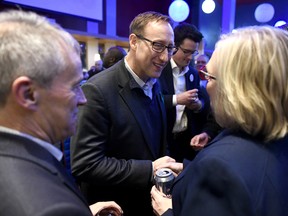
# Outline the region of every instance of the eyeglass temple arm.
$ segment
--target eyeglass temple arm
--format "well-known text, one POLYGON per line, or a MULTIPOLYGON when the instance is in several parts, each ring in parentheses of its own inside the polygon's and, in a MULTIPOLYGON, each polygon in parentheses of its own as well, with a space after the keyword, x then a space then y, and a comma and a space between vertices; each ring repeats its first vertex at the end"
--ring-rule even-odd
POLYGON ((216 80, 216 77, 202 70, 200 70, 198 71, 204 74, 209 77, 210 77, 215 80, 216 80))

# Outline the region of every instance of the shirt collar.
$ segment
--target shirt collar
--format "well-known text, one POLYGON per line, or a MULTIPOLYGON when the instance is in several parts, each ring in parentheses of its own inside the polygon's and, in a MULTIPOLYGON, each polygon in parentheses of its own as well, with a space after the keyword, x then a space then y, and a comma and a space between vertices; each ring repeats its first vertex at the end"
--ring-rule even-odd
POLYGON ((49 152, 59 161, 61 161, 62 157, 63 157, 63 153, 57 148, 50 143, 47 142, 43 140, 37 138, 25 133, 23 133, 19 131, 9 128, 1 126, 0 127, 0 131, 16 135, 24 137, 29 139, 33 141, 44 148, 49 152))
POLYGON ((136 73, 132 70, 127 61, 125 57, 124 60, 125 66, 126 68, 135 80, 139 85, 142 89, 146 83, 147 84, 150 88, 151 87, 156 83, 157 79, 155 78, 151 78, 145 83, 144 81, 140 79, 136 73))
POLYGON ((186 74, 189 70, 189 66, 187 66, 183 69, 185 70, 180 71, 180 69, 177 65, 173 58, 171 58, 170 61, 173 73, 176 73, 176 75, 182 75, 186 74))

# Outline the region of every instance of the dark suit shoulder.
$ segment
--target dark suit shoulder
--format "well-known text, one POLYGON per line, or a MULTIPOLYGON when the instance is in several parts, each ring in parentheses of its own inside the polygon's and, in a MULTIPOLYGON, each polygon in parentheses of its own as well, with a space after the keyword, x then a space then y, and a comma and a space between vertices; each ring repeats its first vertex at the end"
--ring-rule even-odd
POLYGON ((78 215, 74 213, 76 212, 80 215, 91 215, 87 206, 64 185, 60 180, 56 173, 52 174, 49 171, 38 165, 29 161, 17 158, 2 158, 0 155, 1 171, 1 176, 0 185, 1 189, 0 200, 6 200, 5 206, 0 207, 1 215, 29 216, 32 215, 62 215, 78 215))
POLYGON ((26 216, 31 215, 62 215, 76 215, 75 212, 79 213, 79 215, 91 215, 90 211, 86 204, 84 198, 83 200, 78 196, 73 184, 68 179, 64 169, 58 161, 47 151, 30 140, 26 138, 10 134, 1 133, 1 138, 0 145, 5 148, 0 148, 0 171, 1 175, 0 182, 1 191, 0 196, 0 200, 6 200, 5 205, 1 205, 0 208, 1 215, 22 215, 26 216))
POLYGON ((183 212, 188 212, 198 215, 211 215, 211 208, 216 215, 253 215, 263 215, 267 216, 272 215, 283 215, 287 212, 288 192, 287 184, 282 180, 288 178, 287 163, 282 162, 287 160, 287 155, 285 160, 278 158, 279 149, 287 152, 287 148, 283 147, 283 143, 287 144, 287 138, 283 141, 274 143, 270 146, 265 145, 264 143, 243 133, 226 133, 227 130, 217 136, 211 144, 199 152, 195 159, 188 165, 176 180, 173 192, 173 196, 175 200, 173 207, 174 213, 183 212), (205 205, 199 201, 203 199, 207 201, 205 205), (178 200, 184 199, 185 194, 185 204, 178 200))

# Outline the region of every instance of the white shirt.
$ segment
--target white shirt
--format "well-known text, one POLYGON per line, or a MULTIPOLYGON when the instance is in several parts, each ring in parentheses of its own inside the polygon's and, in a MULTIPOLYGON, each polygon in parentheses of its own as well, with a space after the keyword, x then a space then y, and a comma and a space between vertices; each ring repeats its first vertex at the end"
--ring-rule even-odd
POLYGON ((16 135, 20 136, 25 137, 33 141, 44 148, 45 149, 49 152, 59 161, 61 161, 62 157, 63 157, 63 153, 57 148, 51 144, 47 142, 37 138, 25 133, 23 133, 19 131, 9 128, 1 126, 0 127, 0 131, 16 135))
POLYGON ((125 64, 125 66, 135 80, 143 90, 146 96, 148 96, 151 100, 153 96, 152 90, 153 88, 153 86, 156 82, 157 81, 156 78, 150 78, 146 83, 138 77, 136 73, 132 70, 125 58, 124 60, 125 64))
POLYGON ((186 91, 186 83, 185 74, 188 72, 189 68, 187 65, 184 69, 185 70, 180 71, 180 69, 172 58, 171 58, 170 62, 171 64, 173 76, 173 80, 174 88, 175 95, 173 95, 173 105, 176 106, 176 119, 172 132, 175 133, 183 131, 187 130, 188 120, 187 116, 184 112, 185 108, 185 105, 177 105, 177 100, 176 95, 186 91))

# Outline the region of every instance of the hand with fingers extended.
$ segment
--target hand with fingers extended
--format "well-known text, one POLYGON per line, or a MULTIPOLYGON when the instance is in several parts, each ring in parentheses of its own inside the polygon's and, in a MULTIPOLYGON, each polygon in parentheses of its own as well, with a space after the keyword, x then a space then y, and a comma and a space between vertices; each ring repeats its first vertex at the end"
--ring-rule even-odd
POLYGON ((197 151, 198 151, 205 147, 204 146, 208 145, 207 144, 211 138, 210 139, 209 135, 205 132, 202 133, 197 135, 192 138, 190 144, 193 149, 197 151))

